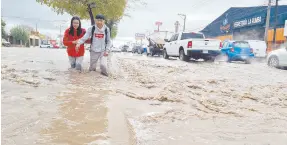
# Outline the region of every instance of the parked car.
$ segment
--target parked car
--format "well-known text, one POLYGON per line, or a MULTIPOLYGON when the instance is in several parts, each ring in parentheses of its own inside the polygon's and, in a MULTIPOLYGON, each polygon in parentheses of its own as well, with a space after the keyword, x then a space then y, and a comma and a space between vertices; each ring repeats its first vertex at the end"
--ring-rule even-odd
POLYGON ((122 52, 127 52, 129 47, 128 45, 123 45, 121 49, 122 52))
POLYGON ((135 45, 132 49, 132 53, 136 53, 141 54, 144 52, 142 46, 140 45, 135 45))
POLYGON ((251 59, 255 57, 254 56, 253 49, 252 49, 247 41, 233 41, 227 40, 229 41, 224 41, 223 46, 221 50, 222 54, 227 56, 228 58, 228 62, 235 61, 243 61, 248 64, 251 63, 251 59))
POLYGON ((4 39, 3 38, 1 44, 2 42, 2 46, 9 47, 11 46, 11 43, 7 41, 4 39))
POLYGON ((128 46, 127 51, 128 52, 132 52, 132 46, 128 46))
POLYGON ((179 57, 181 59, 179 60, 188 61, 190 58, 197 59, 214 60, 216 56, 220 55, 220 48, 221 42, 220 40, 212 39, 205 39, 205 38, 204 34, 191 32, 192 33, 186 32, 181 32, 183 33, 174 34, 171 38, 170 40, 164 40, 167 41, 164 45, 163 56, 166 60, 170 57, 169 56, 175 57, 179 57))
POLYGON ((42 44, 41 43, 40 48, 53 48, 53 45, 49 44, 42 44))
POLYGON ((267 56, 267 45, 265 41, 257 40, 246 40, 249 44, 251 48, 252 48, 254 52, 253 52, 255 56, 255 57, 259 58, 263 58, 267 56))
POLYGON ((60 47, 56 45, 53 45, 53 48, 59 49, 60 47))
POLYGON ((270 52, 267 57, 267 62, 270 67, 280 68, 285 67, 283 68, 287 68, 287 41, 285 44, 281 46, 281 48, 270 52))
POLYGON ((111 46, 111 51, 114 52, 121 52, 121 51, 120 47, 113 46, 112 48, 111 46))

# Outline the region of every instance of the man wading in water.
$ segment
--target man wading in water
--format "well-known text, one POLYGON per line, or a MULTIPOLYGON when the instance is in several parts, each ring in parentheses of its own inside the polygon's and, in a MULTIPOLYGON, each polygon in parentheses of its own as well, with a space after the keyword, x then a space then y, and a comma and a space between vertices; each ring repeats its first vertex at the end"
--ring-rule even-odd
POLYGON ((89 28, 83 37, 77 42, 76 49, 78 49, 81 44, 85 43, 86 40, 91 37, 90 57, 90 66, 89 71, 96 71, 96 65, 98 60, 100 60, 100 64, 101 74, 105 76, 108 76, 106 62, 104 65, 103 60, 105 56, 106 57, 108 56, 108 52, 111 45, 110 31, 108 27, 105 24, 105 19, 103 15, 99 14, 95 16, 96 20, 96 25, 89 28))

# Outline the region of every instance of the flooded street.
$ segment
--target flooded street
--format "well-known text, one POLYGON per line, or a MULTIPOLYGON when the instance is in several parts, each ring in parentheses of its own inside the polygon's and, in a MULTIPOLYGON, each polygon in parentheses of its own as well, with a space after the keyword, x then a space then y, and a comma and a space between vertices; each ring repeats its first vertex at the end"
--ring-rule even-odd
POLYGON ((84 60, 84 72, 80 73, 69 70, 68 58, 65 50, 30 48, 2 48, 1 63, 2 103, 2 145, 29 145, 33 144, 77 145, 171 145, 260 145, 286 145, 287 139, 287 71, 267 67, 266 62, 255 62, 251 64, 216 62, 183 62, 177 59, 166 60, 160 57, 149 57, 136 55, 128 53, 114 53, 109 56, 109 70, 111 74, 108 78, 103 76, 99 72, 88 72, 89 60, 89 55, 87 51, 84 60))

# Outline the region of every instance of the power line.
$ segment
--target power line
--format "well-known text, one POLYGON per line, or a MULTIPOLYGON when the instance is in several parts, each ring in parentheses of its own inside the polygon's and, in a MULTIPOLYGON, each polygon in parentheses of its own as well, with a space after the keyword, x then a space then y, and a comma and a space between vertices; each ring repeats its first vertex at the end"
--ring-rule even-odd
POLYGON ((198 4, 202 4, 210 0, 202 0, 201 3, 197 3, 197 5, 196 4, 191 7, 191 8, 195 8, 196 5, 197 7, 198 4))

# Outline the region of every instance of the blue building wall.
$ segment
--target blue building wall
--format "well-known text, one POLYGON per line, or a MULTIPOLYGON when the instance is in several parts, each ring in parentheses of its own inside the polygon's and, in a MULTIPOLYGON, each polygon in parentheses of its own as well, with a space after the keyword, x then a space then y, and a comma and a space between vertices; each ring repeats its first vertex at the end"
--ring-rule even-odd
MULTIPOLYGON (((266 21, 267 10, 267 6, 260 6, 256 7, 233 7, 229 9, 219 17, 203 29, 201 32, 205 34, 205 36, 210 37, 214 37, 233 34, 233 32, 237 32, 242 30, 243 28, 245 31, 250 30, 264 30, 265 25, 266 21), (236 23, 237 25, 233 24, 236 23)), ((285 20, 287 19, 287 5, 280 5, 278 7, 277 28, 284 27, 285 20)), ((275 6, 271 6, 270 23, 270 28, 274 28, 275 22, 275 6)))

